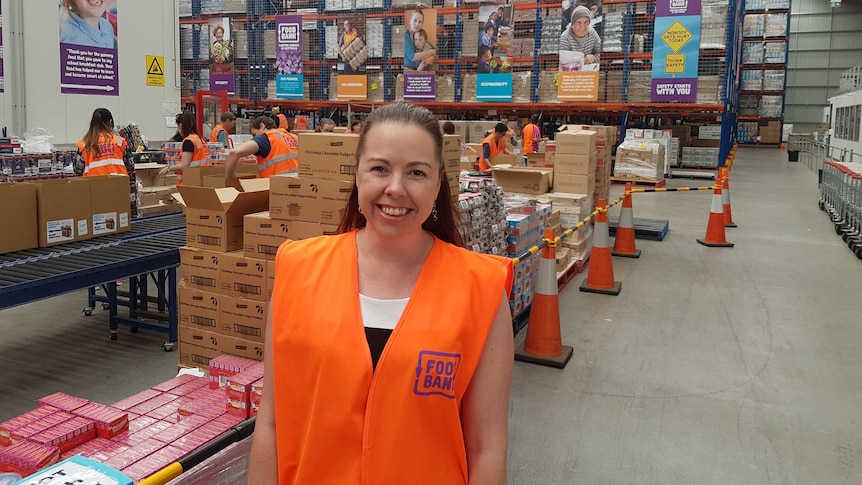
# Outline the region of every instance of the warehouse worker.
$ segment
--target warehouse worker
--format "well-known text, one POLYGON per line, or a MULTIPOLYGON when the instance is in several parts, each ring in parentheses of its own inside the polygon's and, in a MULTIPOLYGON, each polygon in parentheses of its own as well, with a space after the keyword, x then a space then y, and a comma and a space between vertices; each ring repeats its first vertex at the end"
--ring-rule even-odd
POLYGON ((481 172, 490 172, 490 158, 500 154, 512 154, 505 147, 505 139, 506 135, 509 130, 508 126, 502 123, 497 123, 494 130, 482 141, 482 153, 479 159, 479 167, 481 172))
POLYGON ((318 132, 330 133, 334 132, 336 125, 335 121, 329 118, 322 118, 319 122, 317 127, 315 131, 318 132))
POLYGON ((229 111, 222 114, 220 119, 221 123, 217 125, 212 131, 210 135, 210 142, 219 142, 226 148, 233 148, 233 142, 229 135, 230 132, 233 131, 236 125, 236 115, 229 111))
POLYGON ((210 154, 205 141, 197 132, 195 116, 191 112, 186 112, 179 117, 178 130, 183 137, 180 162, 179 164, 166 166, 158 174, 163 177, 172 172, 177 172, 178 176, 177 185, 182 185, 183 181, 182 176, 182 170, 185 168, 191 168, 203 166, 212 166, 210 154))
POLYGON ((128 175, 127 164, 131 157, 131 147, 124 138, 115 134, 113 117, 110 111, 104 108, 98 108, 93 113, 88 131, 77 143, 79 158, 83 163, 75 165, 83 167, 79 175, 88 176, 111 175, 113 174, 128 175))
POLYGON ((358 120, 359 119, 354 119, 350 124, 347 133, 355 134, 359 134, 361 132, 362 126, 362 121, 358 120))
POLYGON ((272 108, 272 115, 277 124, 277 128, 287 128, 288 124, 288 120, 286 115, 282 114, 279 107, 277 106, 272 108))
POLYGON ((276 273, 266 339, 264 385, 250 456, 248 483, 259 484, 502 484, 506 482, 507 418, 512 369, 513 340, 507 294, 512 282, 512 260, 463 250, 443 169, 442 136, 437 120, 429 110, 409 103, 392 103, 376 109, 366 119, 356 152, 356 176, 337 235, 283 243, 276 256, 276 273))
POLYGON ((266 178, 284 172, 298 170, 297 153, 292 151, 286 136, 276 129, 274 121, 270 118, 265 116, 259 116, 252 121, 251 132, 254 137, 251 141, 245 142, 234 149, 227 155, 225 169, 225 179, 228 180, 232 178, 240 158, 252 155, 257 156, 258 178, 266 178))
POLYGON ((523 128, 523 153, 525 154, 538 153, 539 143, 543 141, 547 141, 548 137, 542 137, 540 128, 537 124, 539 120, 539 114, 535 113, 530 116, 530 122, 523 128))
MULTIPOLYGON (((442 126, 443 134, 446 135, 455 135, 455 127, 454 123, 450 121, 445 121, 442 126)), ((475 155, 477 153, 476 150, 466 144, 462 143, 460 145, 460 150, 463 152, 467 152, 475 155)))
POLYGON ((308 130, 309 121, 306 115, 300 114, 295 117, 294 129, 303 131, 308 130))
POLYGON ((292 132, 292 120, 288 118, 287 121, 287 126, 283 128, 276 128, 276 130, 284 136, 288 144, 291 153, 298 153, 298 139, 297 135, 292 132))

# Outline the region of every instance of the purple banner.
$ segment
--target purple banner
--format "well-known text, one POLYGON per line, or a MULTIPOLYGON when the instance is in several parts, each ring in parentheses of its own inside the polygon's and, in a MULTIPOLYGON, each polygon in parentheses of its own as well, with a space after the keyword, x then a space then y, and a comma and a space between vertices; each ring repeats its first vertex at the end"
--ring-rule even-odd
POLYGON ((656 102, 670 102, 674 101, 693 102, 697 101, 696 89, 697 83, 697 78, 671 78, 657 79, 653 78, 652 81, 651 101, 656 102))
MULTIPOLYGON (((2 24, 0 24, 0 93, 4 92, 5 81, 4 72, 3 47, 2 40, 2 24)), ((2 6, 0 6, 0 19, 2 19, 2 6)))
POLYGON ((60 68, 61 94, 77 94, 119 96, 117 49, 111 49, 88 46, 60 43, 60 68))
POLYGON ((409 101, 434 101, 436 98, 436 76, 432 74, 404 74, 404 100, 409 101))
POLYGON ((209 78, 210 84, 210 91, 225 91, 230 95, 235 95, 235 82, 233 73, 211 73, 209 78))
POLYGON ((655 16, 657 17, 701 15, 702 10, 701 1, 683 0, 657 0, 655 7, 655 16))
POLYGON ((210 54, 210 91, 225 91, 230 95, 235 95, 234 66, 234 50, 230 17, 208 19, 210 54))

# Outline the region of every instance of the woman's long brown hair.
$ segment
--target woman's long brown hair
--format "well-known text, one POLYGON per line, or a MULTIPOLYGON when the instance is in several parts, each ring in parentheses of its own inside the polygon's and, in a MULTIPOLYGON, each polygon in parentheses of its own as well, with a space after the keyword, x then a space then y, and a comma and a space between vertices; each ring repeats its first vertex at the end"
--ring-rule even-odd
POLYGON ((113 118, 111 112, 104 108, 97 108, 93 113, 88 131, 83 138, 85 152, 90 152, 96 156, 101 156, 99 145, 99 140, 101 135, 105 135, 109 139, 113 140, 113 118))

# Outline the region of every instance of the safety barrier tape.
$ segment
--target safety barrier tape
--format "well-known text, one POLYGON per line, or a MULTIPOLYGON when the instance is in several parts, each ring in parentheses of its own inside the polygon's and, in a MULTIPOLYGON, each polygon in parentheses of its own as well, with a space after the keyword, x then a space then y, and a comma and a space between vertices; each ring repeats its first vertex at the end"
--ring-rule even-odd
POLYGON ((645 193, 668 192, 677 192, 692 191, 709 190, 713 190, 719 185, 712 185, 714 186, 692 187, 663 188, 632 189, 630 193, 645 193))

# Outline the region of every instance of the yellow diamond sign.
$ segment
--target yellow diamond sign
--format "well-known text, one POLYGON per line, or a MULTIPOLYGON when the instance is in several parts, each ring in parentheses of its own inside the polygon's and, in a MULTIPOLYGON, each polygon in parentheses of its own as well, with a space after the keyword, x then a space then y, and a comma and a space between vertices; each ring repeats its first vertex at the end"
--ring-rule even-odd
POLYGON ((679 21, 675 21, 661 36, 661 39, 671 48, 673 52, 678 52, 693 36, 689 30, 679 21))

